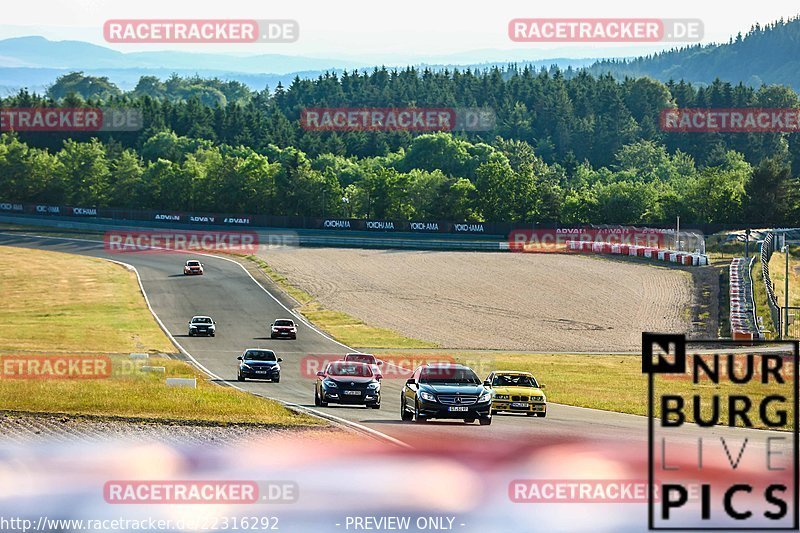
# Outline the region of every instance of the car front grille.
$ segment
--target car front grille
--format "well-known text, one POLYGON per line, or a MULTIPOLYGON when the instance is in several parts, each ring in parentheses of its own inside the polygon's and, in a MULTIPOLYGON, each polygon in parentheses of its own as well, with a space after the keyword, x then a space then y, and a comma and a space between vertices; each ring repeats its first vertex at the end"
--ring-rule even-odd
POLYGON ((512 396, 512 401, 528 401, 530 397, 526 396, 512 396))
POLYGON ((442 404, 449 405, 471 405, 477 402, 477 395, 438 395, 438 399, 442 404))

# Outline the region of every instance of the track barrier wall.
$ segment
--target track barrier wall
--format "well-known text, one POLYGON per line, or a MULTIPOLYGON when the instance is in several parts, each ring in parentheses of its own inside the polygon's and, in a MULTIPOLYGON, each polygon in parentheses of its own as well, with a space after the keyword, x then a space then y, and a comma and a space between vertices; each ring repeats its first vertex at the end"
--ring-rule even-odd
POLYGON ((702 266, 708 264, 708 258, 704 252, 704 236, 694 233, 682 231, 678 239, 674 230, 651 228, 623 227, 605 227, 603 228, 562 228, 529 230, 521 229, 513 230, 509 236, 509 249, 515 252, 538 253, 582 253, 624 255, 685 266, 702 266), (676 250, 670 247, 678 243, 690 243, 694 248, 693 252, 676 250))
POLYGON ((262 239, 268 239, 267 231, 290 229, 297 245, 383 248, 493 251, 578 252, 636 256, 663 262, 691 266, 707 265, 704 235, 696 231, 683 231, 677 236, 674 229, 630 227, 614 225, 585 227, 533 227, 522 224, 434 221, 408 221, 316 218, 289 216, 196 213, 162 210, 137 210, 7 202, 0 201, 0 218, 23 224, 30 220, 49 221, 48 225, 78 229, 114 229, 135 227, 201 231, 216 231, 224 227, 227 231, 260 232, 262 239))
POLYGON ((750 340, 759 338, 759 331, 755 314, 755 310, 752 279, 750 274, 753 258, 748 262, 745 258, 739 257, 732 260, 729 269, 729 287, 731 336, 733 340, 750 340))

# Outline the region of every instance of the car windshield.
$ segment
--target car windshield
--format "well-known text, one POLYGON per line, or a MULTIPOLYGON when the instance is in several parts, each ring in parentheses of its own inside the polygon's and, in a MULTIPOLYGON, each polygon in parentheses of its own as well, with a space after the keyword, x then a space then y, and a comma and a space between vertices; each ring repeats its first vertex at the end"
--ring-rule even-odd
POLYGON ((358 362, 368 364, 376 364, 376 359, 373 355, 365 354, 348 354, 345 358, 346 361, 358 362))
POLYGON ((200 266, 200 265, 199 261, 187 261, 187 266, 200 266))
POLYGON ((369 366, 359 363, 345 362, 331 363, 328 368, 327 374, 331 376, 342 377, 372 377, 373 374, 369 366))
POLYGON ((209 324, 212 322, 211 318, 207 317, 196 317, 192 319, 193 324, 194 323, 201 324, 209 324))
POLYGON ((471 369, 448 366, 438 366, 436 367, 430 367, 422 369, 419 381, 422 383, 456 383, 477 384, 481 383, 478 377, 471 369))
POLYGON ((491 384, 496 387, 538 387, 538 384, 533 376, 521 375, 496 375, 491 384))
POLYGON ((277 326, 292 326, 294 325, 292 321, 290 320, 276 320, 274 325, 277 326))
POLYGON ((249 350, 245 352, 244 359, 248 360, 259 361, 277 361, 275 354, 271 351, 263 350, 249 350))

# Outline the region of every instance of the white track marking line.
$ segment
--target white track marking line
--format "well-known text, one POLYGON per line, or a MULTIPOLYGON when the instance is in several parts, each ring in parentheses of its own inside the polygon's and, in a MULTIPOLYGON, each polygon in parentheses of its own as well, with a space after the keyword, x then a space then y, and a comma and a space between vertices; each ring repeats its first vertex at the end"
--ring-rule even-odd
MULTIPOLYGON (((361 424, 291 402, 253 393, 228 382, 204 366, 189 353, 176 339, 169 331, 153 309, 142 283, 140 274, 134 266, 124 262, 106 258, 97 258, 117 264, 134 272, 141 292, 149 310, 161 328, 173 344, 199 368, 208 375, 237 390, 276 401, 288 407, 314 415, 320 418, 331 420, 366 433, 372 436, 402 447, 411 448, 408 444, 395 438, 361 424)), ((199 255, 226 260, 238 265, 258 286, 282 307, 291 313, 289 309, 257 281, 241 264, 234 260, 210 254, 201 253, 192 255, 199 255)), ((64 240, 102 244, 97 241, 85 239, 58 237, 35 236, 21 236, 64 240)), ((348 349, 353 349, 329 337, 314 327, 309 325, 311 329, 326 338, 348 349)), ((19 235, 0 233, 2 235, 20 237, 19 235)))

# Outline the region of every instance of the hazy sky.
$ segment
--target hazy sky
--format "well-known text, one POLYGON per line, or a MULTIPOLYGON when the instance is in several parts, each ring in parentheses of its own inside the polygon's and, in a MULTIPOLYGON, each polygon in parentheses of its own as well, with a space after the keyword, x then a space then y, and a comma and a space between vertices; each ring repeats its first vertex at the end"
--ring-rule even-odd
POLYGON ((797 0, 766 0, 736 4, 731 2, 694 0, 672 0, 658 3, 639 0, 570 0, 548 1, 526 0, 407 0, 392 2, 384 0, 291 0, 282 2, 229 0, 218 2, 178 0, 138 0, 131 2, 116 0, 38 0, 23 2, 4 0, 0 20, 0 38, 28 35, 41 35, 54 40, 73 39, 101 44, 122 51, 173 49, 187 51, 237 52, 246 54, 275 53, 294 55, 369 57, 401 55, 405 57, 425 57, 482 49, 524 49, 543 51, 557 48, 560 56, 586 57, 587 45, 566 45, 512 43, 507 36, 508 20, 521 17, 597 17, 700 18, 705 24, 705 42, 727 41, 730 35, 746 31, 756 22, 763 23, 800 13, 797 0), (102 23, 111 18, 201 18, 296 19, 300 26, 300 40, 291 44, 201 45, 122 45, 105 43, 102 36, 102 23))

